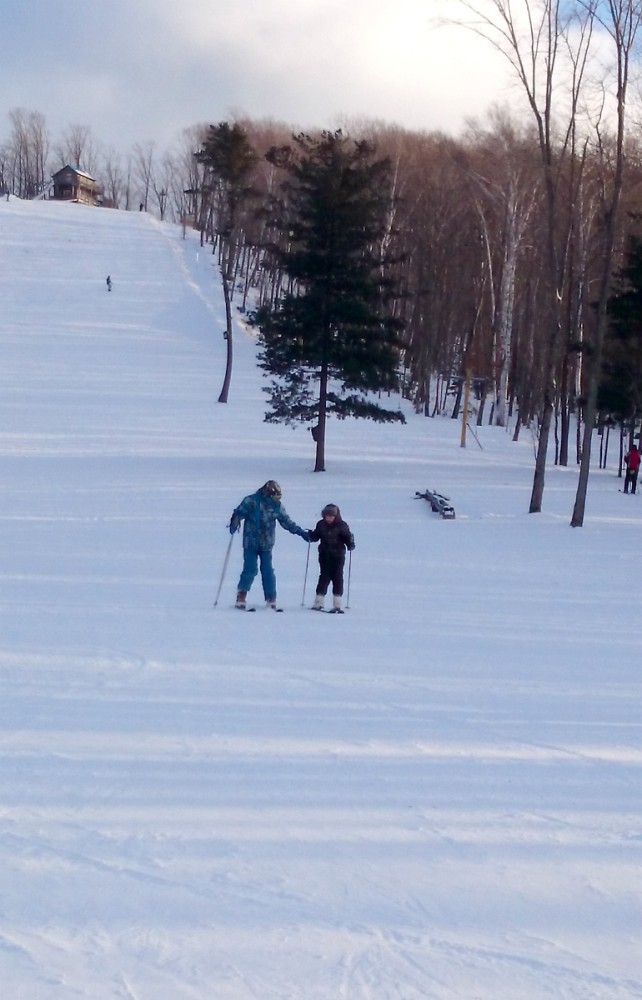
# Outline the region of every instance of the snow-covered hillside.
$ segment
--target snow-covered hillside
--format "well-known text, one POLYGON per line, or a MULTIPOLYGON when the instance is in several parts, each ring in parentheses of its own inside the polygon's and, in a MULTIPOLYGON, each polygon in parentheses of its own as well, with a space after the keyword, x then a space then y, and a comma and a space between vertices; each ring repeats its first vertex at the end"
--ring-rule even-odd
MULTIPOLYGON (((314 475, 310 433, 262 422, 265 400, 252 337, 238 326, 230 403, 217 404, 225 360, 223 307, 212 256, 193 239, 142 214, 12 200, 0 203, 0 646, 2 769, 0 775, 0 981, 7 1000, 630 1000, 642 996, 640 589, 642 498, 620 495, 616 470, 594 471, 583 529, 570 529, 576 469, 549 469, 543 514, 529 517, 533 441, 483 426, 463 450, 454 421, 409 415, 405 428, 339 421, 328 429, 327 473, 314 475), (286 510, 301 526, 313 526, 326 502, 338 502, 356 537, 347 615, 313 615, 302 604, 308 545, 279 528, 274 556, 284 614, 240 614, 231 607, 241 562, 237 538, 218 607, 212 608, 229 539, 226 527, 233 506, 270 477, 282 483, 286 510), (457 519, 442 521, 413 493, 428 487, 444 490, 455 503, 457 519)), ((317 575, 313 548, 305 593, 310 604, 317 575)))

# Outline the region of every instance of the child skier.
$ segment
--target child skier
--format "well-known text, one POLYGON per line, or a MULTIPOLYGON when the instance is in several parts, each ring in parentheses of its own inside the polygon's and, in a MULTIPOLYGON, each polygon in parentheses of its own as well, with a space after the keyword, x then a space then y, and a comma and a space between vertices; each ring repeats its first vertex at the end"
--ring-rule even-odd
POLYGON ((343 593, 343 573, 346 547, 351 552, 355 547, 354 538, 347 523, 342 518, 337 504, 327 504, 322 511, 322 518, 313 530, 309 532, 309 541, 320 541, 318 554, 320 567, 320 573, 316 589, 316 593, 312 609, 318 611, 324 611, 324 599, 331 581, 333 594, 333 613, 342 613, 341 600, 343 593))

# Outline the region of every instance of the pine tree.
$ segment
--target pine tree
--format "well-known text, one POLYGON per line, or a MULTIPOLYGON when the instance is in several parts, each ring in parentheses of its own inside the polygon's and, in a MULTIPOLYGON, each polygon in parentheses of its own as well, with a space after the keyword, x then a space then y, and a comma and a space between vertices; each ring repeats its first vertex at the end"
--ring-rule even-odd
POLYGON ((618 421, 630 421, 631 428, 642 412, 642 238, 633 235, 629 241, 626 262, 616 277, 616 288, 608 302, 609 329, 605 344, 603 372, 599 393, 600 409, 609 411, 618 421))
POLYGON ((326 415, 364 417, 380 422, 405 421, 402 412, 383 408, 370 394, 397 390, 402 323, 391 311, 399 295, 391 271, 394 262, 384 246, 390 204, 389 161, 375 158, 375 149, 368 143, 351 141, 339 132, 324 132, 320 138, 298 135, 291 146, 271 149, 266 158, 284 170, 282 213, 274 221, 277 238, 270 248, 268 265, 288 275, 287 291, 272 304, 258 309, 251 320, 260 329, 260 365, 273 377, 267 422, 312 423, 316 450, 315 472, 324 470, 326 415))

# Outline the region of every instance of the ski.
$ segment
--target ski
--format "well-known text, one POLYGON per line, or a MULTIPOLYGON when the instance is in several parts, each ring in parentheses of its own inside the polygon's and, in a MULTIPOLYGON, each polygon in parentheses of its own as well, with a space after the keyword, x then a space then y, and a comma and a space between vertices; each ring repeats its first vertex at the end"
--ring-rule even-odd
MULTIPOLYGON (((247 613, 254 613, 257 611, 257 607, 253 606, 249 607, 239 607, 238 605, 234 605, 234 608, 237 610, 243 611, 247 613)), ((278 613, 283 613, 285 608, 281 607, 273 607, 268 606, 265 610, 272 610, 278 613)))

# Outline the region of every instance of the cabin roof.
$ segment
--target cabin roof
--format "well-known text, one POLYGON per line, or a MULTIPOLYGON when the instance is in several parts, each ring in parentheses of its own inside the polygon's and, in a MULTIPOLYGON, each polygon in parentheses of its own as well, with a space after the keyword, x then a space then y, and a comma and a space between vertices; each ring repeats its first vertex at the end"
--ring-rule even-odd
POLYGON ((69 171, 78 176, 86 179, 96 184, 95 178, 83 171, 77 168, 67 164, 52 175, 52 179, 56 179, 61 173, 69 171))

